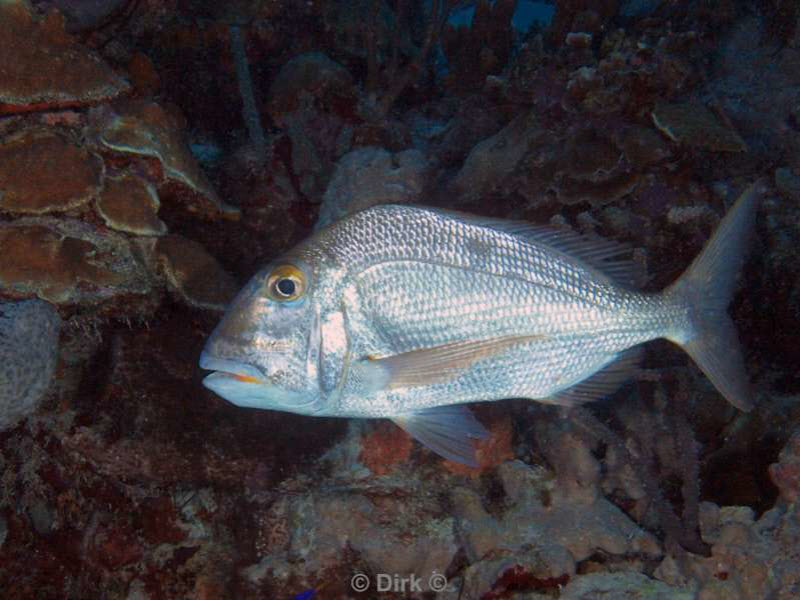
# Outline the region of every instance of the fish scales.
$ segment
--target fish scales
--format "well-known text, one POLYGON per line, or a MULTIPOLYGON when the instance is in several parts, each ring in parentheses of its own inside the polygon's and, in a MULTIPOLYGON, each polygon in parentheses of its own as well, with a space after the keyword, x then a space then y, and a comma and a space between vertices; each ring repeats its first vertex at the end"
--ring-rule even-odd
POLYGON ((235 404, 315 415, 391 419, 440 455, 473 465, 474 451, 471 441, 487 434, 462 404, 513 397, 570 404, 605 395, 621 383, 635 363, 638 344, 661 337, 682 345, 730 402, 745 410, 751 405, 734 326, 725 314, 755 212, 757 193, 754 185, 743 193, 698 258, 675 284, 658 294, 644 294, 620 283, 630 276, 630 269, 618 259, 619 245, 525 225, 421 207, 387 205, 372 207, 326 227, 256 274, 237 297, 210 338, 201 357, 201 367, 215 371, 203 383, 235 404))
MULTIPOLYGON (((455 403, 490 399, 498 395, 546 398, 583 373, 606 364, 618 351, 660 335, 684 313, 658 296, 638 294, 603 281, 607 278, 576 261, 565 261, 559 252, 504 232, 454 220, 459 216, 423 211, 410 213, 394 206, 382 207, 384 216, 366 215, 336 233, 329 249, 350 271, 355 296, 361 299, 359 309, 348 311, 355 332, 354 354, 386 356, 468 339, 527 334, 548 338, 509 349, 451 381, 424 389, 379 392, 369 408, 371 416, 391 416, 400 408, 433 406, 445 397, 455 403)), ((339 410, 344 413, 360 412, 359 382, 353 380, 340 397, 339 410)), ((325 239, 316 242, 326 246, 325 239)))

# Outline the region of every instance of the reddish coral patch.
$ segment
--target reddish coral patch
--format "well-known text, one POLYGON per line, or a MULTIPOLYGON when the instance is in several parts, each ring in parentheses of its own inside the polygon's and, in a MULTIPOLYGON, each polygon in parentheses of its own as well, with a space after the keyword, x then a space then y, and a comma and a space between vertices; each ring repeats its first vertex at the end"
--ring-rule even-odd
POLYGON ((510 417, 505 416, 490 423, 488 427, 489 437, 476 443, 476 456, 479 466, 475 468, 448 460, 444 462, 445 468, 452 473, 462 475, 468 475, 472 477, 476 477, 506 461, 514 458, 514 453, 512 447, 512 441, 513 431, 510 417))
POLYGON ((380 422, 371 431, 363 436, 360 460, 365 465, 376 475, 385 475, 392 471, 398 464, 408 461, 413 444, 411 437, 400 428, 389 422, 380 422))

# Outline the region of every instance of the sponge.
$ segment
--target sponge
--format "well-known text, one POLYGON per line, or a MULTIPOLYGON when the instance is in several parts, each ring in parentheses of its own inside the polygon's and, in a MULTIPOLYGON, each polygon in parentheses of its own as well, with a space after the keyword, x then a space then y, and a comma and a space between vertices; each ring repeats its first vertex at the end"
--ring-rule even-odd
POLYGON ((58 360, 58 345, 61 322, 58 312, 51 304, 37 299, 18 302, 0 303, 0 431, 11 427, 35 411, 50 386, 58 360))

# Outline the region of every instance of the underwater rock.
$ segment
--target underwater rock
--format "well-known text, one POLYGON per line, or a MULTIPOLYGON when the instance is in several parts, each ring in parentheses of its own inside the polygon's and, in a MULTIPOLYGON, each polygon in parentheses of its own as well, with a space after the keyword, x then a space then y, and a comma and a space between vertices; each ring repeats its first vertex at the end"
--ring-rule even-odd
POLYGON ((59 136, 45 131, 27 130, 5 140, 0 147, 0 210, 18 213, 39 214, 72 209, 84 204, 100 190, 103 165, 99 158, 59 136))
POLYGON ((268 109, 275 124, 283 129, 290 143, 290 168, 294 175, 298 190, 313 202, 319 202, 324 192, 336 159, 346 153, 352 146, 354 114, 357 95, 350 72, 319 51, 296 56, 284 64, 270 87, 268 109))
POLYGON ((136 95, 142 97, 151 97, 157 94, 161 86, 161 79, 152 61, 147 55, 142 52, 135 52, 127 64, 127 71, 136 95))
POLYGON ((549 33, 555 43, 560 44, 566 39, 566 35, 570 32, 595 32, 606 28, 611 29, 606 23, 616 15, 618 7, 618 0, 568 0, 557 3, 552 22, 549 29, 549 33))
POLYGON ((319 229, 346 216, 375 205, 388 203, 403 204, 419 202, 425 187, 428 164, 419 150, 408 150, 393 155, 381 148, 367 147, 353 150, 341 158, 337 164, 330 182, 325 192, 315 228, 319 229))
POLYGON ((603 497, 588 498, 584 490, 573 491, 570 486, 553 479, 551 474, 542 469, 537 470, 515 459, 499 466, 498 473, 507 497, 504 511, 496 517, 489 514, 483 506, 481 499, 475 492, 464 488, 455 489, 452 496, 459 534, 470 561, 476 561, 498 551, 515 553, 530 545, 537 546, 545 539, 548 545, 560 546, 568 550, 574 561, 584 560, 598 550, 614 555, 642 554, 655 558, 661 555, 659 544, 653 536, 642 529, 614 505, 603 497))
POLYGON ((49 387, 57 365, 61 320, 58 313, 51 304, 36 299, 13 303, 0 303, 0 431, 13 427, 19 421, 35 411, 49 387))
POLYGON ((707 501, 700 504, 700 529, 703 541, 711 545, 711 555, 707 557, 689 553, 683 561, 668 555, 654 572, 654 577, 671 585, 688 588, 699 598, 718 600, 733 598, 744 600, 759 600, 765 598, 793 598, 800 587, 800 505, 796 502, 798 490, 800 434, 796 431, 781 453, 779 461, 769 468, 770 475, 781 492, 781 498, 775 506, 757 518, 752 508, 745 506, 718 506, 707 501))
MULTIPOLYGON (((480 497, 473 491, 462 488, 455 490, 452 496, 458 530, 470 561, 480 560, 494 552, 518 552, 526 546, 540 544, 546 539, 548 545, 559 546, 567 550, 574 561, 584 560, 598 550, 621 556, 641 553, 655 558, 661 555, 659 544, 653 536, 641 529, 613 504, 601 497, 589 502, 582 493, 571 497, 569 490, 553 480, 550 474, 541 469, 537 471, 518 460, 499 465, 498 472, 508 499, 504 511, 497 517, 490 515, 483 506, 480 497)), ((569 571, 574 573, 574 564, 569 571)), ((558 576, 568 572, 563 570, 558 576)))
POLYGON ((736 132, 722 125, 710 110, 703 105, 695 102, 677 104, 660 104, 656 106, 651 114, 655 126, 672 140, 689 146, 702 148, 716 152, 747 152, 747 145, 736 132))
POLYGON ((613 598, 623 600, 693 600, 697 597, 693 590, 674 587, 636 572, 622 572, 618 573, 591 573, 577 576, 568 583, 561 591, 559 598, 563 600, 586 600, 598 598, 613 598))
POLYGON ((506 124, 502 114, 498 114, 486 100, 477 96, 462 99, 453 109, 455 113, 443 127, 427 121, 424 116, 419 124, 412 124, 414 135, 423 139, 430 138, 432 147, 430 151, 426 150, 430 156, 435 156, 439 165, 450 167, 460 164, 477 143, 495 134, 506 124))
POLYGON ((596 207, 614 203, 635 190, 639 183, 639 175, 626 169, 623 164, 623 154, 614 142, 605 135, 594 129, 589 128, 567 133, 567 140, 556 159, 554 167, 556 171, 554 180, 551 187, 562 204, 571 205, 583 202, 587 202, 596 207))
POLYGON ((310 101, 321 100, 327 97, 331 100, 338 98, 349 98, 354 102, 355 94, 352 76, 347 69, 321 52, 313 52, 296 56, 283 65, 270 86, 269 94, 268 109, 275 123, 284 128, 287 124, 285 116, 299 110, 310 101))
POLYGON ((713 600, 734 597, 744 600, 755 600, 770 597, 791 597, 800 585, 800 522, 797 504, 770 509, 755 521, 753 511, 747 507, 725 507, 715 510, 704 507, 705 518, 700 522, 704 539, 713 544, 711 557, 706 558, 696 557, 686 574, 696 582, 699 588, 699 597, 713 600))
POLYGON ((583 202, 587 202, 595 206, 602 206, 613 203, 630 194, 636 189, 640 182, 640 178, 637 174, 623 172, 607 179, 595 182, 567 177, 562 177, 554 183, 554 188, 561 203, 567 205, 571 205, 583 202))
POLYGON ((535 549, 510 556, 485 560, 468 566, 464 571, 462 594, 457 598, 488 600, 507 598, 515 592, 537 592, 543 594, 532 596, 535 600, 551 597, 548 593, 558 592, 575 575, 573 559, 566 550, 558 546, 547 546, 546 542, 535 549))
POLYGON ((90 112, 90 135, 102 149, 129 155, 151 157, 157 159, 163 171, 164 178, 186 190, 189 194, 181 194, 181 199, 186 201, 186 210, 208 218, 224 217, 234 219, 239 218, 239 210, 222 202, 201 169, 182 137, 184 124, 181 119, 154 102, 146 100, 132 100, 115 109, 100 107, 90 112))
POLYGON ((592 127, 569 132, 567 136, 564 152, 560 159, 559 167, 572 179, 596 182, 606 180, 619 164, 621 159, 621 152, 612 141, 592 127))
POLYGON ((777 463, 770 465, 769 470, 770 478, 780 492, 781 499, 788 504, 796 503, 800 496, 800 429, 797 429, 781 452, 777 463))
POLYGON ((500 184, 505 177, 511 174, 521 160, 528 152, 530 148, 539 144, 547 134, 540 126, 538 111, 533 110, 517 117, 499 132, 477 144, 470 152, 458 173, 451 183, 451 188, 465 200, 474 200, 500 184))
POLYGON ((75 41, 64 29, 64 18, 56 11, 49 12, 43 19, 36 19, 27 0, 6 0, 0 3, 0 54, 3 58, 3 67, 0 71, 0 114, 79 106, 107 101, 127 92, 130 88, 129 84, 115 73, 95 54, 75 41))
MULTIPOLYGON (((800 54, 796 42, 781 44, 769 30, 767 20, 760 15, 744 11, 739 19, 721 35, 710 58, 713 62, 709 71, 712 76, 703 91, 704 97, 713 98, 719 107, 736 125, 737 130, 749 141, 749 152, 758 156, 752 157, 748 164, 758 164, 758 159, 772 163, 780 156, 798 156, 800 145, 797 132, 798 110, 800 103, 800 54)), ((776 18, 794 28, 796 19, 786 16, 776 18)), ((780 2, 781 6, 789 8, 791 3, 780 2)))
MULTIPOLYGON (((360 493, 355 489, 342 492, 320 490, 293 496, 263 524, 272 531, 266 537, 284 544, 268 547, 269 554, 259 558, 259 563, 246 568, 253 583, 258 584, 265 580, 274 582, 284 578, 280 575, 290 573, 331 581, 334 588, 348 586, 354 572, 349 572, 347 555, 355 555, 368 572, 395 574, 400 577, 413 574, 421 578, 422 591, 427 591, 431 573, 445 573, 459 549, 454 538, 452 518, 443 518, 431 513, 432 505, 423 499, 408 496, 399 488, 375 486, 360 493), (339 579, 342 573, 348 573, 345 578, 339 579)), ((331 589, 331 597, 350 597, 353 589, 345 588, 339 596, 331 589)))
POLYGON ((800 205, 800 176, 796 175, 790 168, 786 167, 775 169, 774 178, 775 186, 784 198, 800 205))
POLYGON ((117 177, 107 177, 101 194, 96 203, 98 213, 109 227, 121 231, 138 235, 163 235, 167 230, 166 226, 157 216, 160 203, 157 191, 149 182, 133 174, 127 173, 117 177))

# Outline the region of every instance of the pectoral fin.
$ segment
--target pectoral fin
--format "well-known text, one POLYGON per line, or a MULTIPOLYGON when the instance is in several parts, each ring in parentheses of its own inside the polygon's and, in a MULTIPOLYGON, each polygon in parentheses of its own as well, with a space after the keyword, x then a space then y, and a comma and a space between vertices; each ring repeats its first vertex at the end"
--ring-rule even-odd
POLYGON ((494 356, 514 345, 521 344, 544 339, 545 336, 529 335, 531 336, 510 336, 479 340, 471 340, 416 350, 383 358, 368 358, 358 361, 353 368, 353 375, 361 380, 365 388, 370 392, 403 387, 430 385, 449 382, 480 360, 494 356))
POLYGON ((419 410, 391 419, 399 426, 421 443, 444 458, 473 467, 478 465, 472 440, 489 438, 489 433, 475 418, 467 407, 462 405, 451 405, 419 410))

